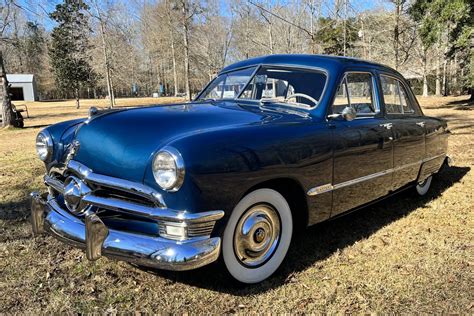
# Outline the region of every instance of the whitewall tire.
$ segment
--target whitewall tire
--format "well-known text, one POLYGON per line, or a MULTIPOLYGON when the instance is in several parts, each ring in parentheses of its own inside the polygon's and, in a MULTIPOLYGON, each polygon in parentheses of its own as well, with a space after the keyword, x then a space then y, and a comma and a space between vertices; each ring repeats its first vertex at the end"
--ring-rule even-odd
POLYGON ((425 195, 429 190, 431 184, 432 178, 432 176, 430 176, 421 183, 419 183, 416 185, 416 189, 417 193, 421 196, 425 195))
POLYGON ((286 255, 291 241, 293 230, 293 221, 290 208, 284 197, 276 191, 271 189, 258 189, 245 196, 235 207, 230 217, 223 235, 222 250, 224 263, 229 273, 238 281, 249 284, 261 282, 272 275, 280 266, 286 255))

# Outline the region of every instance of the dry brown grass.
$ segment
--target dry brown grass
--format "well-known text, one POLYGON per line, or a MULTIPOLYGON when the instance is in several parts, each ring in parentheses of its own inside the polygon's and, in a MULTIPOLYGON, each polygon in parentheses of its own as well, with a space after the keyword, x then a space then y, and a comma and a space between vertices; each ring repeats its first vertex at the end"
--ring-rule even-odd
MULTIPOLYGON (((0 130, 0 312, 29 313, 115 311, 220 312, 292 312, 315 311, 332 313, 339 312, 401 312, 450 313, 454 312, 473 313, 473 249, 474 129, 474 106, 466 106, 465 97, 420 99, 426 114, 448 119, 452 134, 449 145, 449 154, 455 158, 455 167, 444 171, 437 177, 429 194, 421 198, 404 193, 342 218, 313 227, 297 238, 287 260, 276 275, 259 285, 244 288, 233 285, 215 265, 186 273, 146 272, 124 263, 103 258, 96 262, 88 262, 82 251, 68 247, 51 237, 44 236, 32 238, 28 221, 28 193, 42 188, 41 179, 44 168, 34 153, 34 137, 43 125, 86 115, 86 105, 98 105, 97 101, 85 101, 83 110, 77 111, 72 101, 30 104, 31 119, 26 120, 26 129, 0 130)), ((131 105, 135 102, 148 104, 155 103, 157 99, 119 100, 119 105, 131 105)))

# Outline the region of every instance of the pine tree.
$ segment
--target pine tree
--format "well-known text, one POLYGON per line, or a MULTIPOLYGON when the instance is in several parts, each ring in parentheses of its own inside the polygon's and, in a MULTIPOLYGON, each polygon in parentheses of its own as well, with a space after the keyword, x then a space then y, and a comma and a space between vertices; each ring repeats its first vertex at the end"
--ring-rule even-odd
POLYGON ((96 82, 97 76, 93 71, 89 63, 90 57, 88 56, 89 44, 88 39, 91 32, 88 19, 85 11, 89 9, 88 5, 82 0, 64 0, 64 3, 57 5, 54 12, 50 13, 51 18, 59 24, 51 32, 51 46, 49 52, 51 62, 57 85, 62 91, 73 90, 75 95, 77 108, 79 108, 79 93, 82 86, 91 86, 96 82))
MULTIPOLYGON (((465 83, 469 88, 471 92, 471 99, 474 99, 474 52, 474 29, 473 25, 474 19, 474 6, 470 0, 453 0, 449 1, 443 0, 415 0, 409 11, 414 20, 419 23, 419 32, 423 45, 432 45, 439 37, 441 32, 447 32, 447 50, 445 54, 445 65, 448 58, 451 58, 455 52, 464 52, 468 60, 464 64, 467 69, 466 74, 465 83)), ((445 86, 445 95, 447 90, 445 86)))

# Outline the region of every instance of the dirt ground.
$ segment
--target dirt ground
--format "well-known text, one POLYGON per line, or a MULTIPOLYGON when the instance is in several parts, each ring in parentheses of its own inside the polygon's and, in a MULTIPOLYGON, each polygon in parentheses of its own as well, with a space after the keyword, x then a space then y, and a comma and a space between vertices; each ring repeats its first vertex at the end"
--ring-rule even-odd
MULTIPOLYGON (((73 101, 29 103, 29 119, 25 120, 26 129, 0 129, 0 313, 105 312, 144 311, 211 313, 289 312, 358 313, 376 312, 391 313, 474 313, 474 260, 473 255, 474 227, 473 217, 474 203, 474 105, 467 105, 465 97, 432 98, 420 98, 425 114, 447 119, 452 133, 449 143, 449 154, 455 159, 455 166, 440 173, 434 180, 427 196, 420 198, 405 192, 347 216, 312 227, 296 238, 285 262, 277 274, 259 285, 245 287, 233 285, 216 264, 195 271, 180 273, 144 271, 125 263, 102 258, 95 262, 87 261, 83 251, 69 247, 51 237, 43 236, 33 238, 28 220, 28 194, 35 190, 43 190, 42 179, 44 168, 34 152, 35 137, 41 128, 53 123, 86 115, 89 105, 106 105, 106 100, 84 100, 82 109, 76 111, 73 101)), ((118 99, 118 106, 156 103, 157 99, 118 99)), ((158 99, 164 103, 176 101, 172 99, 158 99)))

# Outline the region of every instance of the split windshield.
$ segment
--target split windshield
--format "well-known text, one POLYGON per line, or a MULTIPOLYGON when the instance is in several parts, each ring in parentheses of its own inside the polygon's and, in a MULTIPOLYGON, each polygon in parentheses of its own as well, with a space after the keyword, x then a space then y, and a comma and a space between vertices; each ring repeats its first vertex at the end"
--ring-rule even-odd
POLYGON ((262 103, 269 103, 274 102, 309 108, 316 107, 321 97, 326 81, 326 76, 323 72, 314 70, 268 67, 262 67, 254 74, 256 67, 252 67, 227 73, 217 76, 203 92, 197 100, 202 100, 211 99, 216 100, 235 99, 256 100, 262 103))

